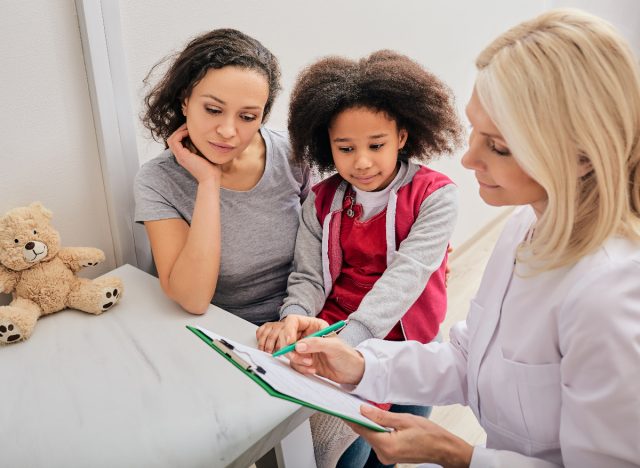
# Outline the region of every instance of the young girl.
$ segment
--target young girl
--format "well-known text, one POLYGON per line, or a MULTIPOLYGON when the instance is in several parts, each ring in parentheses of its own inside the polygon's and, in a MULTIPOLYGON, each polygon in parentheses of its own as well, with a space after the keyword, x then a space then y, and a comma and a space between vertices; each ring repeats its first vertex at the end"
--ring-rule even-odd
POLYGON ((487 433, 486 446, 473 446, 426 419, 365 409, 362 413, 394 432, 378 433, 357 427, 385 462, 427 462, 459 467, 637 467, 640 460, 640 404, 638 388, 640 377, 640 67, 627 42, 605 21, 579 11, 553 10, 514 27, 493 41, 478 57, 476 86, 466 111, 473 128, 463 166, 475 172, 481 198, 491 206, 521 205, 507 224, 488 263, 479 289, 470 306, 467 320, 452 327, 450 342, 429 344, 371 341, 361 344, 356 351, 335 339, 304 339, 290 355, 292 366, 305 373, 315 373, 355 387, 354 392, 365 398, 398 400, 418 404, 468 404, 487 433))
MULTIPOLYGON (((317 317, 316 328, 349 318, 348 326, 339 335, 346 343, 355 344, 372 337, 396 341, 411 340, 427 343, 435 339, 446 310, 445 271, 447 245, 454 227, 457 210, 456 186, 442 174, 409 161, 411 157, 426 162, 443 153, 450 153, 459 141, 460 129, 450 93, 443 83, 408 57, 389 51, 379 51, 359 61, 335 57, 323 59, 303 71, 295 86, 290 104, 289 129, 294 155, 323 171, 337 170, 336 174, 315 186, 303 206, 295 253, 295 268, 288 281, 287 296, 280 311, 281 321, 263 325, 257 332, 259 347, 270 352, 294 341, 306 331, 297 328, 298 315, 317 317)), ((422 415, 429 414, 426 407, 403 408, 422 415)), ((351 460, 346 466, 362 465, 351 460)), ((319 465, 332 464, 318 459, 319 465)))
POLYGON ((167 295, 191 313, 203 314, 210 302, 257 325, 278 318, 278 310, 285 295, 287 278, 292 268, 293 252, 301 203, 310 188, 308 165, 291 161, 287 134, 263 127, 280 87, 280 71, 276 58, 258 41, 234 29, 218 29, 193 39, 170 65, 167 72, 146 98, 147 110, 143 120, 155 138, 164 142, 169 150, 142 166, 136 180, 136 221, 145 224, 162 288, 167 295))

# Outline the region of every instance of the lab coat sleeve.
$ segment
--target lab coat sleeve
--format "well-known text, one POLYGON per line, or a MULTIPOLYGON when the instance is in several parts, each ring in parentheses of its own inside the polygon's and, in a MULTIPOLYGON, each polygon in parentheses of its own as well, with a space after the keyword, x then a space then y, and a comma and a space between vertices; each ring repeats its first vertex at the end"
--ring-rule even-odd
POLYGON ((373 401, 403 404, 432 405, 467 404, 467 328, 465 322, 460 322, 453 327, 450 342, 444 343, 435 342, 424 344, 415 341, 395 342, 372 339, 364 342, 356 348, 365 358, 365 372, 361 381, 351 392, 373 401))

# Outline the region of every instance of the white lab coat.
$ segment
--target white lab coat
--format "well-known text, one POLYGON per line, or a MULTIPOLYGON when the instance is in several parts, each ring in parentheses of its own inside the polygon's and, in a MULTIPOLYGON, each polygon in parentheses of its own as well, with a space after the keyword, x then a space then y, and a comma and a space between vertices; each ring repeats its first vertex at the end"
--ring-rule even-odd
POLYGON ((553 466, 613 468, 639 466, 640 460, 640 246, 624 238, 612 237, 597 251, 570 267, 558 269, 533 276, 526 276, 526 266, 514 261, 516 249, 535 220, 532 208, 524 207, 516 211, 505 228, 487 265, 478 293, 471 303, 467 320, 453 326, 449 343, 389 342, 369 339, 358 347, 365 358, 365 375, 353 392, 374 401, 390 401, 402 404, 443 405, 456 403, 469 405, 487 433, 487 447, 474 447, 471 467, 548 467, 553 466))

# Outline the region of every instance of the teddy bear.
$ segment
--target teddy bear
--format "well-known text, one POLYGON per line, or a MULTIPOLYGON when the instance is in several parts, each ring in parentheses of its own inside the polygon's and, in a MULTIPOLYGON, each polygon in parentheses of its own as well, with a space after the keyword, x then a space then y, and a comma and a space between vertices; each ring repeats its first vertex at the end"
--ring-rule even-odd
POLYGON ((28 206, 12 209, 0 219, 0 293, 12 293, 12 302, 7 306, 0 306, 0 344, 14 343, 25 340, 31 336, 37 320, 42 316, 57 312, 68 307, 97 315, 113 307, 123 295, 122 281, 116 277, 104 277, 93 280, 77 277, 76 273, 84 267, 97 265, 105 259, 104 253, 97 248, 85 247, 61 247, 60 235, 50 223, 53 214, 40 203, 36 202, 28 206))

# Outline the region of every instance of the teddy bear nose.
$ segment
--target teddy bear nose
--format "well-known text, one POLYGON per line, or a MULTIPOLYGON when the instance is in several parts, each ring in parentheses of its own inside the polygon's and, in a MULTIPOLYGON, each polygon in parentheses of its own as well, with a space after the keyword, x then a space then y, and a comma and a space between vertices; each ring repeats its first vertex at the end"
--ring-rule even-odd
POLYGON ((25 249, 30 250, 34 249, 35 245, 35 243, 33 242, 29 242, 25 245, 25 249))

